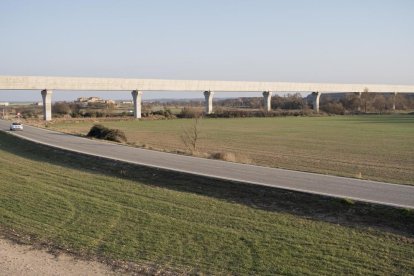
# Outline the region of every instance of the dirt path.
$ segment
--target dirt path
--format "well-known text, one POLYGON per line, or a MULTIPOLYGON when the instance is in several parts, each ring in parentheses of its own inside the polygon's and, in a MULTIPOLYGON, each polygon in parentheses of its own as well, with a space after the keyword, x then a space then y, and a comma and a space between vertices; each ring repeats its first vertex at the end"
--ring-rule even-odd
POLYGON ((112 271, 110 267, 104 265, 98 262, 78 260, 69 255, 61 254, 57 257, 43 250, 34 249, 30 246, 16 244, 7 240, 0 238, 0 276, 7 275, 68 275, 120 275, 112 271))

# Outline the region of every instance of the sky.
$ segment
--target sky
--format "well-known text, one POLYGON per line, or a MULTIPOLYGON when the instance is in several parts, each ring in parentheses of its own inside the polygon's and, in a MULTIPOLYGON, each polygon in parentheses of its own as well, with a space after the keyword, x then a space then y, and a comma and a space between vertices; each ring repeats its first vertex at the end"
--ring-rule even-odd
MULTIPOLYGON (((414 85, 414 0, 289 0, 150 0, 0 0, 0 75, 21 75, 177 79, 261 81, 364 83, 399 84, 414 85)), ((131 97, 129 92, 83 92, 54 91, 54 100, 70 100, 82 96, 99 96, 104 98, 127 99, 131 97)), ((0 101, 41 101, 40 91, 0 91, 0 101)), ((143 99, 159 98, 186 97, 202 98, 202 92, 147 92, 143 99)))

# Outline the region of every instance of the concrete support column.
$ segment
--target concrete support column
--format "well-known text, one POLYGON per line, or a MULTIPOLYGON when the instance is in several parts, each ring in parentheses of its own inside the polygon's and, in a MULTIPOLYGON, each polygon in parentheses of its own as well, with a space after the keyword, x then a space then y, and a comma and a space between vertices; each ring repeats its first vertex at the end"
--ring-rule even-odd
POLYGON ((361 101, 362 92, 357 92, 358 96, 359 103, 358 104, 358 109, 357 107, 358 112, 362 111, 361 110, 362 99, 361 101))
POLYGON ((141 118, 141 108, 142 96, 142 92, 137 90, 133 90, 131 93, 133 98, 134 112, 134 118, 137 119, 141 118))
POLYGON ((318 113, 319 113, 319 101, 321 94, 320 92, 314 92, 312 93, 313 97, 313 110, 318 113))
POLYGON ((392 108, 394 112, 396 109, 396 102, 397 92, 394 92, 393 103, 393 107, 392 108))
POLYGON ((51 121, 52 117, 52 107, 51 102, 52 94, 52 90, 48 90, 46 89, 41 91, 42 98, 43 102, 43 110, 44 120, 47 121, 51 121))
POLYGON ((263 94, 264 100, 263 98, 264 102, 264 107, 267 112, 271 111, 271 100, 272 92, 268 91, 264 91, 263 94))
POLYGON ((208 114, 212 114, 213 112, 213 98, 214 92, 210 91, 206 91, 204 92, 205 100, 205 113, 208 114))

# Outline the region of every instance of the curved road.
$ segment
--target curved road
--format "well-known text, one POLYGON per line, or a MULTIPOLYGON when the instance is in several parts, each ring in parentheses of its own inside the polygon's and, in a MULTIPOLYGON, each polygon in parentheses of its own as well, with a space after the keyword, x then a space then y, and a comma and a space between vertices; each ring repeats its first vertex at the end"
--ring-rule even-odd
MULTIPOLYGON (((205 176, 279 188, 343 198, 347 198, 362 201, 407 208, 414 209, 414 186, 402 185, 340 177, 256 166, 179 155, 142 149, 88 139, 53 131, 26 126, 23 132, 12 132, 17 136, 38 143, 63 149, 117 160, 136 164, 205 176)), ((0 120, 0 130, 8 131, 10 123, 9 121, 0 120)))

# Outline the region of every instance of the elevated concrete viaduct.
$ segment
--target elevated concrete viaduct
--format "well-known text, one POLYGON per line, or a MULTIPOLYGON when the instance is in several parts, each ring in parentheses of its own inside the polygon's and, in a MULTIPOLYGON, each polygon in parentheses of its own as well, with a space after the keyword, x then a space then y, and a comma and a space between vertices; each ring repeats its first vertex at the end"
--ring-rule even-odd
POLYGON ((344 84, 322 83, 302 83, 280 82, 261 82, 227 81, 187 80, 132 79, 112 78, 56 77, 34 76, 0 76, 0 90, 38 90, 42 92, 44 115, 45 120, 51 120, 52 116, 51 111, 51 98, 53 90, 67 90, 76 91, 80 90, 93 91, 131 91, 134 104, 134 118, 141 118, 141 97, 143 91, 196 91, 200 93, 204 91, 205 101, 205 111, 208 115, 213 112, 213 98, 214 92, 258 92, 263 93, 265 110, 270 111, 271 107, 271 99, 272 93, 300 92, 310 92, 313 96, 313 107, 315 112, 319 112, 319 99, 321 94, 332 93, 361 93, 365 91, 372 93, 393 93, 395 98, 396 93, 414 93, 414 85, 392 85, 370 84, 344 84))

